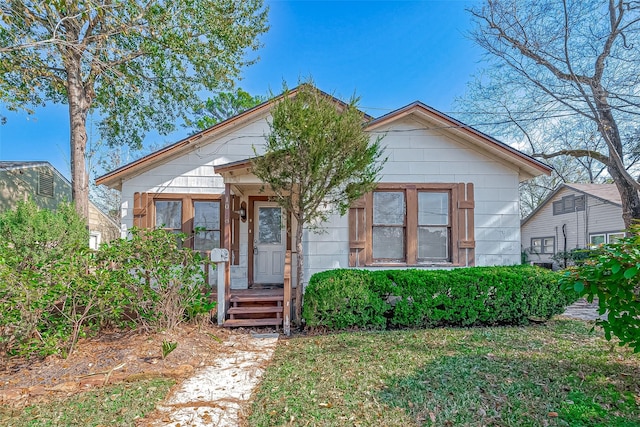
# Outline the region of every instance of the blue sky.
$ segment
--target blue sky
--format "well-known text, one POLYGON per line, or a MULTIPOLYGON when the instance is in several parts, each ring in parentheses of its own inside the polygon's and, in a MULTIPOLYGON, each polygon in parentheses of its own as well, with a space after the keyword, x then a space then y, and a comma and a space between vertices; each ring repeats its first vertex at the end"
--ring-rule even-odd
MULTIPOLYGON (((347 100, 355 92, 361 98, 360 107, 372 116, 379 116, 417 100, 455 116, 453 99, 464 94, 466 84, 481 65, 482 52, 466 35, 471 27, 470 15, 465 9, 480 2, 471 0, 413 1, 266 1, 270 8, 270 31, 262 37, 263 48, 249 55, 260 57, 259 61, 245 70, 239 86, 251 94, 265 95, 271 91, 279 93, 285 80, 290 87, 296 86, 299 79, 311 76, 320 89, 347 100)), ((69 156, 69 126, 66 106, 49 104, 30 116, 23 113, 9 113, 0 106, 0 113, 7 116, 8 123, 0 126, 0 160, 47 160, 65 176, 70 177, 69 156)), ((146 143, 168 145, 186 136, 183 130, 167 136, 150 136, 146 143)))

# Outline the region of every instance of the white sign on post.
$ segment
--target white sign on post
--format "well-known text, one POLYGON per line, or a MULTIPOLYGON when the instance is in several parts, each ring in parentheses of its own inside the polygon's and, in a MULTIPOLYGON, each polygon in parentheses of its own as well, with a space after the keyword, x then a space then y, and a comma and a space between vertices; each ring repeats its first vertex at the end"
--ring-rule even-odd
POLYGON ((210 260, 216 264, 217 276, 217 319, 218 325, 222 325, 226 314, 225 299, 225 263, 229 261, 229 251, 226 249, 212 249, 210 256, 210 260))

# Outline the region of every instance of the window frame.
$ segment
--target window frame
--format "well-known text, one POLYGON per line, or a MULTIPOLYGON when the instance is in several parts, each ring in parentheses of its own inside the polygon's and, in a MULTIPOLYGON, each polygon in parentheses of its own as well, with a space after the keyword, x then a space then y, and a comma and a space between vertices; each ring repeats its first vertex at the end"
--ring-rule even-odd
MULTIPOLYGON (((195 209, 194 202, 207 202, 214 201, 219 202, 220 210, 220 247, 224 246, 224 207, 223 200, 224 194, 193 194, 171 193, 148 193, 149 200, 149 208, 150 212, 146 213, 151 217, 151 224, 156 228, 156 201, 182 201, 182 227, 178 231, 188 236, 182 246, 193 249, 195 240, 194 219, 195 209)), ((200 252, 209 252, 209 250, 200 252)))
POLYGON ((624 231, 614 231, 610 232, 598 232, 589 234, 589 238, 588 247, 593 248, 597 247, 600 245, 615 243, 611 241, 611 237, 622 235, 618 238, 624 238, 626 234, 624 231), (604 237, 603 243, 597 244, 592 243, 592 238, 598 236, 604 237))
POLYGON ((533 253, 540 254, 551 255, 555 254, 555 236, 546 236, 544 237, 532 237, 530 243, 530 247, 533 253), (552 244, 552 248, 550 252, 545 249, 549 246, 544 244, 547 239, 551 239, 553 243, 552 244), (533 251, 535 246, 537 246, 541 249, 538 251, 533 251), (535 245, 534 242, 539 240, 540 245, 535 245))
POLYGON ((563 197, 553 202, 552 207, 552 212, 554 216, 569 213, 584 211, 586 206, 586 197, 584 194, 578 195, 572 194, 563 197))
POLYGON ((395 184, 381 183, 370 193, 371 197, 366 198, 367 208, 367 243, 366 266, 397 266, 401 267, 412 266, 454 266, 461 265, 456 255, 461 246, 457 243, 459 239, 457 235, 460 208, 458 202, 459 185, 445 183, 423 184, 395 184), (403 192, 405 197, 404 256, 403 260, 377 259, 373 257, 373 192, 403 192), (447 231, 448 244, 446 260, 419 260, 418 255, 418 192, 448 193, 448 220, 447 231))

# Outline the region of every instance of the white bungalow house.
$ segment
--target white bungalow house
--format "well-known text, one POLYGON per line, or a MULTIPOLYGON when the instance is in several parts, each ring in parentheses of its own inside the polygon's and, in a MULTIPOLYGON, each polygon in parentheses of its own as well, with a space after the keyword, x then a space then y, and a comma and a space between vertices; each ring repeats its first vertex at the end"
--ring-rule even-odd
POLYGON ((529 262, 554 268, 562 266, 552 258, 556 254, 612 242, 624 236, 625 225, 622 216, 622 208, 620 194, 615 184, 572 184, 560 185, 532 212, 523 220, 521 225, 522 247, 527 256, 529 262))
MULTIPOLYGON (((349 215, 331 217, 321 234, 304 232, 305 271, 303 275, 305 284, 314 272, 337 268, 441 268, 519 264, 520 260, 519 182, 551 172, 548 166, 418 101, 376 119, 369 118, 365 128, 372 138, 382 135, 387 159, 376 190, 351 207, 349 215)), ((172 230, 180 230, 194 237, 188 244, 199 251, 226 247, 231 255, 226 275, 227 309, 232 319, 224 324, 238 324, 240 295, 284 282, 285 252, 291 249, 296 224, 270 200, 268 191, 261 192, 262 183, 251 173, 251 157, 262 152, 271 109, 278 97, 100 177, 96 182, 122 191, 122 233, 132 226, 151 227, 163 226, 172 230), (205 230, 193 234, 197 226, 205 230)), ((344 104, 335 98, 336 106, 344 104)))

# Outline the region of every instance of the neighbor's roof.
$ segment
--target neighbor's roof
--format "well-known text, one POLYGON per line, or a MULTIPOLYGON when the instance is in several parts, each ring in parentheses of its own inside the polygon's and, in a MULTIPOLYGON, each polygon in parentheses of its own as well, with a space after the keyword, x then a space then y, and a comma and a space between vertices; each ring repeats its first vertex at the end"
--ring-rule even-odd
POLYGON ((616 204, 621 206, 621 197, 618 189, 615 184, 576 184, 572 183, 570 184, 565 184, 565 186, 573 189, 579 192, 584 193, 605 201, 616 204))
MULTIPOLYGON (((141 173, 151 168, 158 162, 169 159, 178 154, 197 148, 199 143, 203 137, 221 135, 239 125, 244 124, 258 116, 265 114, 278 102, 286 95, 283 93, 248 110, 219 123, 211 127, 147 155, 139 159, 97 178, 95 183, 99 185, 103 184, 113 188, 120 189, 122 181, 128 177, 141 173)), ((329 98, 334 102, 341 107, 346 107, 348 104, 339 99, 316 88, 323 95, 329 98)), ((306 83, 287 92, 288 97, 294 97, 306 83)), ((374 118, 364 113, 364 119, 368 122, 374 118)))
POLYGON ((602 201, 621 207, 621 198, 618 190, 615 184, 599 184, 587 183, 583 184, 579 183, 564 183, 551 192, 526 218, 521 221, 521 226, 523 226, 547 205, 558 193, 564 189, 570 189, 596 198, 602 201))
POLYGON ((53 167, 49 162, 45 161, 0 161, 0 169, 9 170, 22 169, 26 168, 30 168, 42 166, 47 166, 53 168, 53 167))
POLYGON ((465 139, 479 143, 486 149, 501 158, 515 164, 528 173, 533 177, 543 174, 549 175, 552 168, 544 163, 518 150, 439 111, 419 101, 416 101, 408 105, 378 118, 369 123, 366 129, 368 131, 372 131, 401 118, 411 115, 415 115, 433 123, 439 128, 444 129, 465 139))

